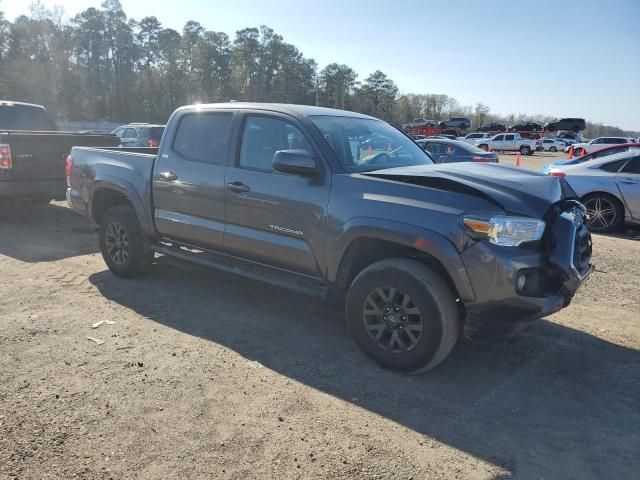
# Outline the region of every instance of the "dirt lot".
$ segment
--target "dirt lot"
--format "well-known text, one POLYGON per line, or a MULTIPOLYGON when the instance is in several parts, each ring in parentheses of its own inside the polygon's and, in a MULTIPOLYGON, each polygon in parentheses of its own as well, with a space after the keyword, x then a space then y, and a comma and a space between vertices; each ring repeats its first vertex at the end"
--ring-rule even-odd
POLYGON ((366 359, 347 336, 340 313, 282 290, 220 274, 188 271, 161 260, 145 278, 125 282, 109 274, 98 252, 94 227, 59 203, 36 209, 31 220, 0 221, 0 273, 3 283, 0 299, 0 478, 48 479, 323 478, 365 479, 486 478, 559 479, 637 478, 640 467, 640 244, 633 234, 595 237, 596 271, 568 309, 536 323, 521 336, 501 345, 460 343, 450 358, 433 372, 420 376, 408 376, 382 371, 366 359), (92 323, 103 320, 115 321, 92 330, 92 323), (86 337, 104 340, 100 346, 86 337))

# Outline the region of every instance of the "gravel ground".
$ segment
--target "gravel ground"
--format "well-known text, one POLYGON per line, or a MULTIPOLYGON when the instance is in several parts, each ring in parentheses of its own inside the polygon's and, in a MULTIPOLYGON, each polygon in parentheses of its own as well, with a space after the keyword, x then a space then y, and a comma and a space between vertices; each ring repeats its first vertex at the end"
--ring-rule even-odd
POLYGON ((636 478, 640 469, 640 281, 640 245, 634 234, 594 237, 597 269, 568 309, 536 323, 515 339, 501 344, 459 344, 450 358, 432 372, 417 377, 380 370, 363 356, 346 334, 341 315, 323 305, 279 289, 217 273, 179 268, 162 258, 144 278, 124 282, 108 272, 98 252, 95 228, 59 203, 35 209, 31 220, 0 221, 0 275, 4 282, 0 299, 0 478, 43 479, 240 479, 261 478, 401 479, 450 478, 473 479, 567 479, 636 478), (94 329, 92 323, 113 320, 94 329))

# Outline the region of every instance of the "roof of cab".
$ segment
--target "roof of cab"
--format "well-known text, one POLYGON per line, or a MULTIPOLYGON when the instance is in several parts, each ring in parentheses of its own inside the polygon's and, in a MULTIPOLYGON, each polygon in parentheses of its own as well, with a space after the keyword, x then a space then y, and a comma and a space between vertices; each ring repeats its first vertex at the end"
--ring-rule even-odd
POLYGON ((314 116, 326 116, 347 117, 369 119, 376 119, 370 116, 354 112, 336 109, 305 105, 270 103, 246 102, 229 102, 225 103, 203 104, 197 104, 180 107, 178 111, 234 109, 236 110, 241 109, 261 110, 288 114, 294 116, 303 116, 307 117, 314 116))
POLYGON ((15 101, 5 100, 1 100, 0 98, 0 105, 8 106, 12 106, 16 105, 23 106, 35 107, 44 109, 45 108, 43 105, 28 103, 15 101))

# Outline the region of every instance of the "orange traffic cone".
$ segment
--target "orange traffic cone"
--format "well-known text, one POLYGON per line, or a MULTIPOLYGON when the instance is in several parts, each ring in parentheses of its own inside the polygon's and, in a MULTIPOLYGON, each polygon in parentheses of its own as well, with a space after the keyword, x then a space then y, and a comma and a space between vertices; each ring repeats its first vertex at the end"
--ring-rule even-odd
POLYGON ((518 167, 521 165, 521 156, 519 152, 516 155, 515 166, 518 167))
POLYGON ((392 148, 391 143, 389 143, 387 148, 387 152, 391 152, 392 150, 392 148))
POLYGON ((574 148, 573 150, 573 145, 571 145, 568 152, 568 158, 571 159, 573 158, 574 148))
POLYGON ((579 156, 583 157, 587 155, 586 152, 587 151, 583 148, 582 150, 581 148, 581 155, 579 156))
POLYGON ((369 147, 367 151, 367 156, 371 156, 373 154, 373 150, 370 144, 369 147))

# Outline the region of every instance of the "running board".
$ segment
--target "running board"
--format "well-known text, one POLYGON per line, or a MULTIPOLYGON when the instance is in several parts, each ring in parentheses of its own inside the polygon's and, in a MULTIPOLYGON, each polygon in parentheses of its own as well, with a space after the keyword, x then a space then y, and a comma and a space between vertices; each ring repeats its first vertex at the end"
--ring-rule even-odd
POLYGON ((198 265, 269 284, 273 286, 289 289, 305 295, 325 299, 329 298, 329 290, 326 286, 310 277, 276 268, 226 255, 200 250, 195 251, 178 246, 170 246, 162 243, 151 245, 151 250, 159 254, 193 263, 198 265))

